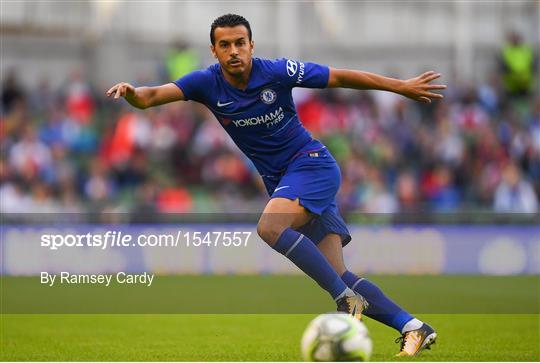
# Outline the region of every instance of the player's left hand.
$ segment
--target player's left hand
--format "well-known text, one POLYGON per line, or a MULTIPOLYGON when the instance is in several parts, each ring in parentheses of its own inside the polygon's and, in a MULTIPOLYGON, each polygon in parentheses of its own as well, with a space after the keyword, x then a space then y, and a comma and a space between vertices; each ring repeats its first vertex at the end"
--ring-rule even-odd
POLYGON ((432 92, 434 90, 439 90, 446 89, 446 85, 434 84, 429 83, 442 75, 433 71, 429 71, 422 74, 422 75, 403 81, 403 85, 400 91, 400 93, 404 96, 423 103, 431 103, 432 99, 441 99, 445 96, 441 94, 432 92))

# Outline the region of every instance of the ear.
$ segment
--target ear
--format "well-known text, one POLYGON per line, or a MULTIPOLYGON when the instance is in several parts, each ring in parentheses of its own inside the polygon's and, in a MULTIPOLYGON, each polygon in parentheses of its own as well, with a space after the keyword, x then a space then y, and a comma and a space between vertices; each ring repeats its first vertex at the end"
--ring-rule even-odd
POLYGON ((251 54, 253 54, 254 50, 254 42, 255 41, 251 40, 250 45, 251 54))
POLYGON ((210 50, 214 57, 215 58, 217 58, 217 55, 215 50, 215 46, 211 44, 210 46, 210 50))

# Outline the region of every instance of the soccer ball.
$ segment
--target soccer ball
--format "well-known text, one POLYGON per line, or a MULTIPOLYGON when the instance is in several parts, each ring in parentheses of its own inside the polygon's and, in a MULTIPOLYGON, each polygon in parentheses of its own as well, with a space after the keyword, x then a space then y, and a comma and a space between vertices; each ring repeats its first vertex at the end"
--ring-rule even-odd
POLYGON ((329 313, 320 315, 310 322, 304 333, 301 343, 302 356, 305 361, 368 361, 371 355, 372 349, 372 342, 369 336, 368 330, 364 324, 351 316, 343 313, 329 313))

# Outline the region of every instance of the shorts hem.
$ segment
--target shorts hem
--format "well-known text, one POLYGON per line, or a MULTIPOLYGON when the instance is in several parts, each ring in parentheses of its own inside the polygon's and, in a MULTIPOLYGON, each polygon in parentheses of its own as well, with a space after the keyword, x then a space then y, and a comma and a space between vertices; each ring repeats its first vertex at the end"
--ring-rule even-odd
POLYGON ((322 215, 323 211, 324 210, 322 210, 318 212, 306 205, 305 201, 300 197, 299 196, 281 195, 273 195, 269 198, 271 199, 278 198, 283 198, 288 199, 292 201, 294 201, 298 199, 300 205, 306 209, 309 212, 315 215, 320 216, 322 215))

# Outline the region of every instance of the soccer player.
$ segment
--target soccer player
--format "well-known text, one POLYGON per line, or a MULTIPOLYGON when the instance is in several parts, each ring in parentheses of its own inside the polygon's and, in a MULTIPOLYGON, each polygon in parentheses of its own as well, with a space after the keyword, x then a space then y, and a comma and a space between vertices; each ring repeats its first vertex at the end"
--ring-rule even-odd
POLYGON ((155 87, 135 87, 128 83, 118 83, 107 91, 107 96, 117 99, 123 97, 134 107, 141 109, 177 101, 193 100, 207 106, 236 144, 254 164, 261 176, 270 197, 258 223, 257 232, 268 245, 286 257, 327 291, 337 303, 337 309, 360 318, 361 312, 397 330, 402 334, 399 356, 413 356, 434 343, 437 335, 431 327, 412 316, 383 294, 381 290, 371 282, 348 271, 344 264, 342 249, 352 238, 336 206, 335 197, 341 182, 340 170, 335 160, 322 143, 312 138, 298 118, 291 94, 292 87, 370 89, 394 92, 417 101, 428 103, 443 96, 432 91, 444 89, 444 85, 429 84, 441 75, 431 71, 407 80, 400 80, 360 71, 334 68, 312 63, 286 59, 270 60, 253 57, 254 45, 250 23, 240 15, 227 14, 216 19, 210 27, 210 51, 219 62, 203 70, 195 71, 171 83, 155 87))

